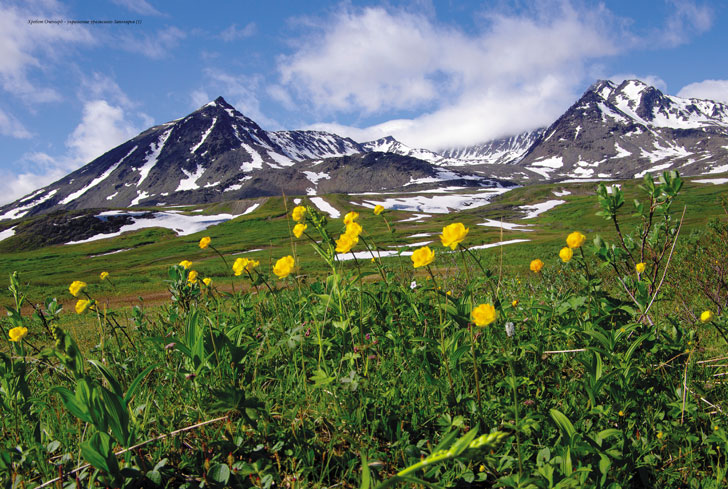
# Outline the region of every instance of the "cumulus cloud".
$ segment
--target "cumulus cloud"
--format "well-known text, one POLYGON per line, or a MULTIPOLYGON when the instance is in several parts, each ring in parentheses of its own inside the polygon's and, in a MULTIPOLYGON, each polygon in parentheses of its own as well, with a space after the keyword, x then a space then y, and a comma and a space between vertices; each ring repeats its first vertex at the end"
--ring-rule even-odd
MULTIPOLYGON (((592 60, 616 54, 620 49, 614 35, 620 26, 603 6, 588 10, 578 10, 567 2, 551 3, 552 9, 540 8, 516 14, 484 12, 481 30, 473 33, 438 23, 430 16, 380 7, 358 9, 345 6, 330 19, 319 22, 309 21, 310 35, 297 41, 295 52, 277 59, 281 86, 300 103, 306 103, 319 115, 362 113, 371 115, 393 111, 425 111, 424 115, 390 122, 364 129, 365 134, 381 134, 386 129, 407 144, 432 148, 471 144, 548 124, 574 101, 592 60)), ((316 126, 334 128, 351 135, 360 130, 330 123, 316 126)), ((274 94, 280 100, 285 99, 281 93, 274 94)))
POLYGON ((118 106, 113 106, 104 100, 93 100, 85 104, 81 123, 77 126, 68 138, 66 143, 75 159, 82 163, 87 163, 140 132, 141 131, 127 120, 123 109, 118 106))
POLYGON ((85 101, 80 122, 67 138, 66 143, 67 151, 61 155, 53 156, 43 152, 26 153, 15 166, 23 169, 21 173, 14 173, 0 170, 0 177, 4 180, 0 194, 0 205, 11 202, 55 181, 72 171, 84 165, 137 134, 153 122, 149 117, 142 113, 131 113, 120 105, 114 105, 106 100, 95 99, 85 101))
POLYGON ((682 88, 677 95, 680 97, 705 99, 717 101, 728 104, 728 80, 704 80, 704 81, 692 83, 682 88))
POLYGON ((254 22, 250 22, 240 29, 235 23, 231 25, 220 33, 219 37, 226 42, 230 42, 250 37, 254 35, 257 31, 257 27, 254 22))

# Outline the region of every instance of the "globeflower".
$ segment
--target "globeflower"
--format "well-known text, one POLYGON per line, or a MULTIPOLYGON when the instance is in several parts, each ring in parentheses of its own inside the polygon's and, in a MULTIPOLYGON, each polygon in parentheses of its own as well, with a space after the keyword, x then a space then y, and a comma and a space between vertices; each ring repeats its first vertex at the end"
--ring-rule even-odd
POLYGON ((13 342, 18 342, 24 338, 28 334, 28 329, 24 327, 21 326, 13 328, 9 331, 9 340, 13 342))
POLYGON ((539 259, 536 259, 530 262, 530 270, 534 272, 535 273, 540 273, 544 265, 543 261, 539 259))
POLYGON ((83 299, 79 299, 76 304, 75 306, 75 310, 77 314, 81 314, 85 312, 89 307, 91 305, 91 301, 89 300, 83 299))
POLYGON ((635 265, 635 269, 638 274, 640 274, 644 272, 646 268, 646 264, 644 262, 640 262, 635 265))
POLYGON ((476 326, 483 327, 495 321, 497 316, 497 313, 493 305, 489 304, 481 304, 471 311, 471 317, 474 322, 476 326))
POLYGON ((413 263, 413 267, 416 268, 422 267, 430 264, 434 260, 435 254, 428 246, 424 246, 414 251, 411 257, 413 263))
POLYGON ((374 214, 378 216, 379 215, 385 210, 383 206, 381 205, 376 205, 373 211, 374 214))
POLYGON ((78 297, 78 294, 82 292, 85 289, 87 285, 85 282, 81 281, 73 281, 71 285, 69 287, 69 291, 74 297, 78 297))
POLYGON ((197 282, 198 272, 194 270, 190 270, 187 279, 188 283, 192 284, 196 284, 197 282))
POLYGON ((355 242, 359 242, 358 241, 359 236, 363 230, 362 226, 358 223, 353 221, 346 225, 346 229, 345 234, 349 235, 355 242))
POLYGON ((348 233, 343 233, 336 241, 336 247, 335 251, 338 253, 348 253, 358 240, 358 236, 353 236, 348 233))
POLYGON ((584 243, 586 239, 585 235, 578 231, 575 231, 568 235, 566 239, 567 244, 569 248, 577 248, 581 247, 584 243))
POLYGON ((299 223, 294 226, 293 230, 293 234, 294 234, 296 238, 300 238, 307 227, 307 225, 302 223, 299 223))
POLYGON ((710 310, 706 310, 701 314, 700 318, 701 322, 705 323, 711 321, 713 318, 713 314, 710 310))
POLYGON ((280 279, 282 279, 286 277, 292 272, 295 265, 295 259, 290 255, 278 259, 273 269, 274 274, 280 279))
POLYGON ((108 278, 109 274, 108 272, 104 271, 100 273, 100 280, 102 281, 108 278))
POLYGON ((564 263, 568 262, 572 259, 573 255, 573 251, 570 247, 565 247, 561 249, 559 253, 559 257, 561 258, 564 263))
POLYGON ((307 212, 305 207, 299 205, 294 208, 292 212, 292 219, 295 221, 299 222, 303 220, 306 213, 307 212))
POLYGON ((453 250, 455 250, 459 243, 464 240, 469 231, 469 228, 465 228, 463 224, 458 222, 448 225, 443 228, 442 235, 440 236, 443 246, 449 247, 453 250))
POLYGON ((178 264, 186 269, 190 269, 189 268, 192 264, 193 263, 188 260, 183 260, 178 264))
POLYGON ((201 238, 199 244, 200 249, 204 249, 208 247, 211 241, 211 238, 208 236, 201 238))
POLYGON ((353 222, 359 217, 359 213, 354 211, 351 211, 345 215, 344 220, 344 224, 348 225, 353 222))
POLYGON ((254 268, 259 267, 259 261, 247 259, 248 258, 237 258, 232 266, 235 276, 240 276, 244 270, 250 272, 254 268))
POLYGON ((212 279, 208 277, 207 277, 202 280, 202 281, 204 284, 204 285, 209 287, 211 285, 212 281, 212 279))

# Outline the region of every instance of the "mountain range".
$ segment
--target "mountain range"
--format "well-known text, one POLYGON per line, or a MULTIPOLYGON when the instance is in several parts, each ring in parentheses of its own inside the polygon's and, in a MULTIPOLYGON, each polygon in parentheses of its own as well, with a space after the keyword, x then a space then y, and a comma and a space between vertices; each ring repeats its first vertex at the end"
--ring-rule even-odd
POLYGON ((363 143, 322 131, 266 131, 220 97, 185 117, 152 127, 52 184, 1 208, 0 219, 11 219, 59 210, 205 203, 264 196, 364 192, 399 192, 429 190, 444 186, 495 187, 549 181, 634 178, 647 173, 675 168, 685 175, 728 172, 728 106, 718 102, 670 96, 638 80, 627 80, 618 85, 608 80, 595 83, 569 109, 550 126, 464 148, 452 148, 438 151, 410 147, 390 137, 363 143))

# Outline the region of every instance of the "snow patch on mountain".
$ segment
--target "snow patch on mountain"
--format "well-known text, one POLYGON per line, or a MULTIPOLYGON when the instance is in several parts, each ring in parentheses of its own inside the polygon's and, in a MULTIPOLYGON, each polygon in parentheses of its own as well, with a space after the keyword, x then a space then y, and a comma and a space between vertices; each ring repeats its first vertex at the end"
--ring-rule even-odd
POLYGON ((136 184, 137 188, 147 177, 150 171, 156 164, 159 156, 173 128, 171 128, 161 135, 156 144, 153 143, 150 147, 150 153, 146 156, 143 166, 136 169, 140 174, 140 178, 136 184))
POLYGON ((212 131, 217 121, 217 117, 214 117, 210 126, 207 131, 203 134, 201 139, 192 149, 191 147, 190 153, 194 154, 205 141, 212 131))
POLYGON ((101 175, 93 180, 85 187, 75 192, 70 194, 59 203, 65 205, 76 199, 88 191, 96 186, 107 178, 138 148, 138 146, 134 146, 125 156, 101 175))
POLYGON ((58 189, 54 189, 44 196, 36 200, 34 200, 23 206, 18 207, 9 210, 0 216, 0 220, 13 219, 19 218, 24 216, 34 207, 41 204, 46 201, 52 198, 58 191, 58 189))
POLYGON ((322 179, 330 179, 330 175, 328 173, 322 172, 303 171, 302 173, 306 176, 306 178, 310 181, 315 185, 317 185, 318 181, 322 179))
POLYGON ((263 160, 260 154, 256 151, 250 146, 242 142, 241 145, 250 156, 252 161, 243 163, 240 168, 243 172, 247 173, 257 169, 263 169, 263 160))
POLYGON ((187 177, 180 180, 179 184, 175 191, 181 191, 194 190, 199 189, 199 185, 195 182, 203 175, 206 169, 201 165, 198 164, 195 172, 189 172, 185 169, 181 169, 182 173, 187 177))

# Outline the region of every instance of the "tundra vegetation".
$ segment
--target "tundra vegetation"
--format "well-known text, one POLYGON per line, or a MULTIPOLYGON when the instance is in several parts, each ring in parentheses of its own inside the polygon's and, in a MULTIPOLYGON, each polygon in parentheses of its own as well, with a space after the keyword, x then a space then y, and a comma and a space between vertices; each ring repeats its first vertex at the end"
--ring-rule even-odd
POLYGON ((288 212, 289 249, 270 264, 218 251, 215 237, 203 237, 190 253, 206 253, 220 263, 228 276, 211 276, 193 259, 170 264, 166 280, 170 298, 162 306, 114 310, 106 301, 114 289, 115 269, 105 270, 94 282, 69 275, 66 296, 75 302, 63 309, 59 298, 31 299, 19 274, 10 273, 8 316, 1 321, 4 345, 0 354, 0 476, 3 488, 76 487, 290 487, 511 487, 516 488, 725 487, 728 468, 726 425, 727 264, 728 224, 725 215, 687 233, 684 207, 675 205, 684 181, 673 171, 655 180, 647 174, 640 186, 641 196, 628 205, 621 189, 599 185, 596 197, 605 232, 589 232, 576 226, 561 237, 560 244, 527 256, 505 257, 505 248, 474 250, 469 228, 459 221, 444 225, 439 243, 414 249, 412 255, 384 259, 367 228, 383 223, 391 230, 386 208, 330 220, 305 203, 288 212), (325 273, 307 274, 297 252, 310 245, 325 273), (340 259, 355 251, 355 260, 340 259))

